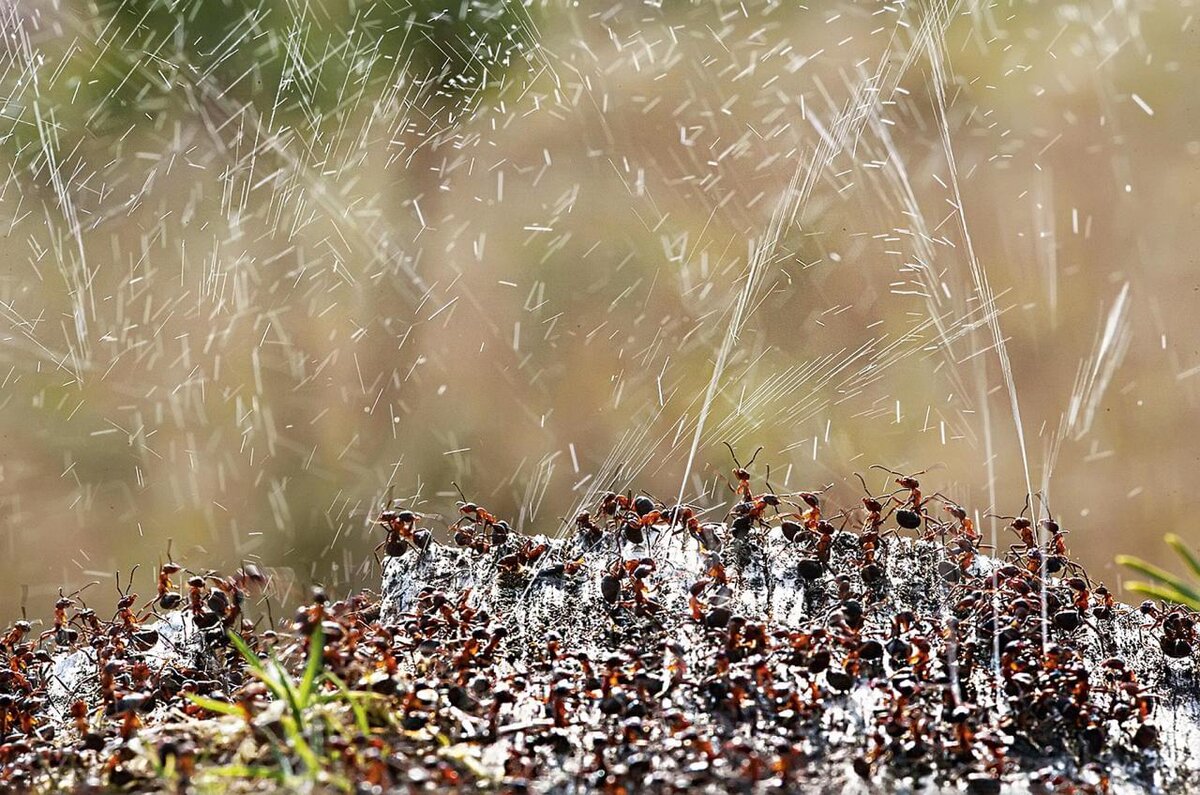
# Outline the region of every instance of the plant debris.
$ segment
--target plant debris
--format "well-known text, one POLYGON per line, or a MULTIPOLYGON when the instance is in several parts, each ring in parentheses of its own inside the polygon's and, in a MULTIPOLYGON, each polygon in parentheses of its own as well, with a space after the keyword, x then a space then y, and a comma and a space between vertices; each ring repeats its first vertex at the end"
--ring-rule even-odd
POLYGON ((377 519, 385 532, 382 596, 366 592, 334 601, 318 589, 290 620, 260 631, 243 610, 269 583, 252 565, 228 577, 191 575, 172 561, 160 567, 155 598, 141 607, 129 581, 110 619, 87 605, 88 591, 62 595, 45 633, 19 621, 0 640, 0 787, 9 790, 312 787, 333 791, 494 790, 513 792, 766 791, 865 787, 1050 792, 1167 791, 1200 786, 1200 694, 1195 613, 1181 606, 1123 606, 1069 557, 1063 528, 1052 518, 1005 517, 1016 544, 989 556, 974 514, 941 495, 923 496, 917 476, 897 475, 898 492, 862 498, 860 509, 827 517, 823 490, 790 494, 754 493, 749 472, 738 465, 735 504, 722 522, 702 522, 700 509, 627 494, 606 493, 563 540, 523 536, 464 496, 449 543, 438 542, 415 509, 389 505, 377 519))

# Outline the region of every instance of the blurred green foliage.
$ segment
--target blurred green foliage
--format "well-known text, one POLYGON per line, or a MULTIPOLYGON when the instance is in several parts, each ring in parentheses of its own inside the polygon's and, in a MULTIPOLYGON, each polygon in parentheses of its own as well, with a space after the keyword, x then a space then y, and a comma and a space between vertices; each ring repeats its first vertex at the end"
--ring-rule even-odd
POLYGON ((1134 592, 1167 602, 1186 606, 1193 610, 1200 611, 1200 559, 1177 534, 1168 534, 1165 538, 1166 543, 1174 550, 1180 560, 1196 579, 1190 582, 1161 568, 1153 565, 1135 556, 1123 555, 1117 557, 1117 562, 1147 577, 1149 581, 1131 581, 1125 583, 1125 587, 1134 592))

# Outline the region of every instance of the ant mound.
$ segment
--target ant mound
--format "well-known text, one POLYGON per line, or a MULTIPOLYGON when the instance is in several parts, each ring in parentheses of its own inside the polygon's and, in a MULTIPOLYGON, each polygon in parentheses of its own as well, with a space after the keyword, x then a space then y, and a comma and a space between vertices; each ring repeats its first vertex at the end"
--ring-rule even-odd
POLYGON ((179 584, 180 563, 161 564, 154 598, 139 606, 131 577, 110 614, 91 593, 59 594, 52 627, 40 633, 24 618, 0 635, 0 792, 99 790, 333 791, 676 792, 856 791, 1085 792, 1200 791, 1200 690, 1197 615, 1180 607, 1124 606, 1069 558, 1059 525, 1012 520, 1020 541, 1001 558, 982 556, 979 534, 963 508, 947 504, 950 521, 935 520, 906 477, 909 498, 890 512, 868 495, 861 527, 845 533, 821 516, 818 493, 798 495, 809 508, 775 518, 775 495, 753 495, 739 467, 739 500, 728 523, 701 523, 691 508, 607 495, 596 518, 581 513, 568 539, 525 538, 464 497, 451 544, 439 543, 415 511, 386 509, 382 595, 360 593, 335 602, 318 589, 286 622, 261 614, 268 578, 249 563, 229 577, 195 575, 179 584))
POLYGON ((430 696, 419 722, 437 723, 454 743, 468 742, 499 782, 538 792, 734 791, 868 789, 1064 792, 1184 791, 1200 788, 1200 686, 1194 613, 1119 604, 1054 545, 1017 547, 1003 560, 978 554, 978 535, 968 522, 937 523, 924 514, 921 538, 900 537, 878 516, 856 533, 838 531, 813 511, 802 521, 708 524, 611 518, 603 528, 584 516, 574 537, 558 540, 487 533, 487 523, 475 522, 450 547, 429 538, 392 545, 385 559, 380 622, 412 650, 411 674, 430 696))

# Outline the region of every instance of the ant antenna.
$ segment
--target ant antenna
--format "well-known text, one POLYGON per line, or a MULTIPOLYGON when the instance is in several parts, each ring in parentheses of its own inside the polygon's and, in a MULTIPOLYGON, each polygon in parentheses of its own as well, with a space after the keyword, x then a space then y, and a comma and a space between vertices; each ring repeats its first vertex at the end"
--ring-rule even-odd
POLYGON ((452 481, 452 484, 458 492, 464 504, 471 502, 466 498, 464 493, 457 483, 458 482, 452 481))
POLYGON ((738 469, 747 469, 752 466, 758 455, 764 448, 760 445, 754 452, 751 458, 745 466, 741 465, 731 444, 727 441, 722 443, 729 449, 732 456, 738 469))
POLYGON ((863 476, 860 473, 856 472, 854 474, 859 480, 863 487, 864 491, 868 496, 872 496, 863 476))
MULTIPOLYGON (((123 597, 127 596, 132 587, 134 577, 138 568, 140 568, 140 564, 135 564, 129 574, 129 582, 124 590, 121 589, 120 584, 121 579, 119 569, 116 571, 116 586, 119 596, 123 597)), ((80 589, 76 594, 82 591, 84 589, 80 589)))
POLYGON ((752 466, 757 456, 764 448, 760 445, 755 451, 751 458, 747 464, 747 468, 752 466))
POLYGON ((1048 501, 1043 491, 1039 490, 1035 495, 1038 499, 1040 505, 1046 509, 1048 519, 1054 522, 1052 513, 1049 507, 1048 501))
POLYGON ((732 446, 728 441, 722 442, 729 450, 737 468, 740 469, 745 469, 740 463, 732 446))

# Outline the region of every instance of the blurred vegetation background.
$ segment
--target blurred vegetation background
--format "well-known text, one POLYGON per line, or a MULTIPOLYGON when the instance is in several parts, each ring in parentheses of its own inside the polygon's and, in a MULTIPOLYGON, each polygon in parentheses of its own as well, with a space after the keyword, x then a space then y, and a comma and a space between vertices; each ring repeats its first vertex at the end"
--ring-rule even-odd
POLYGON ((1029 490, 1042 490, 1093 575, 1116 581, 1113 554, 1126 550, 1168 564, 1169 550, 1149 541, 1172 529, 1193 546, 1200 361, 1200 185, 1199 36, 1194 2, 963 3, 487 2, 148 0, 4 5, 0 288, 0 536, 3 612, 45 614, 54 593, 172 553, 196 571, 258 560, 288 585, 371 586, 372 515, 388 491, 452 522, 456 480, 471 497, 528 531, 553 532, 598 490, 631 487, 712 506, 727 500, 728 441, 786 491, 833 485, 831 503, 852 508, 869 464, 929 472, 922 481, 981 512, 1016 513, 1029 490))

